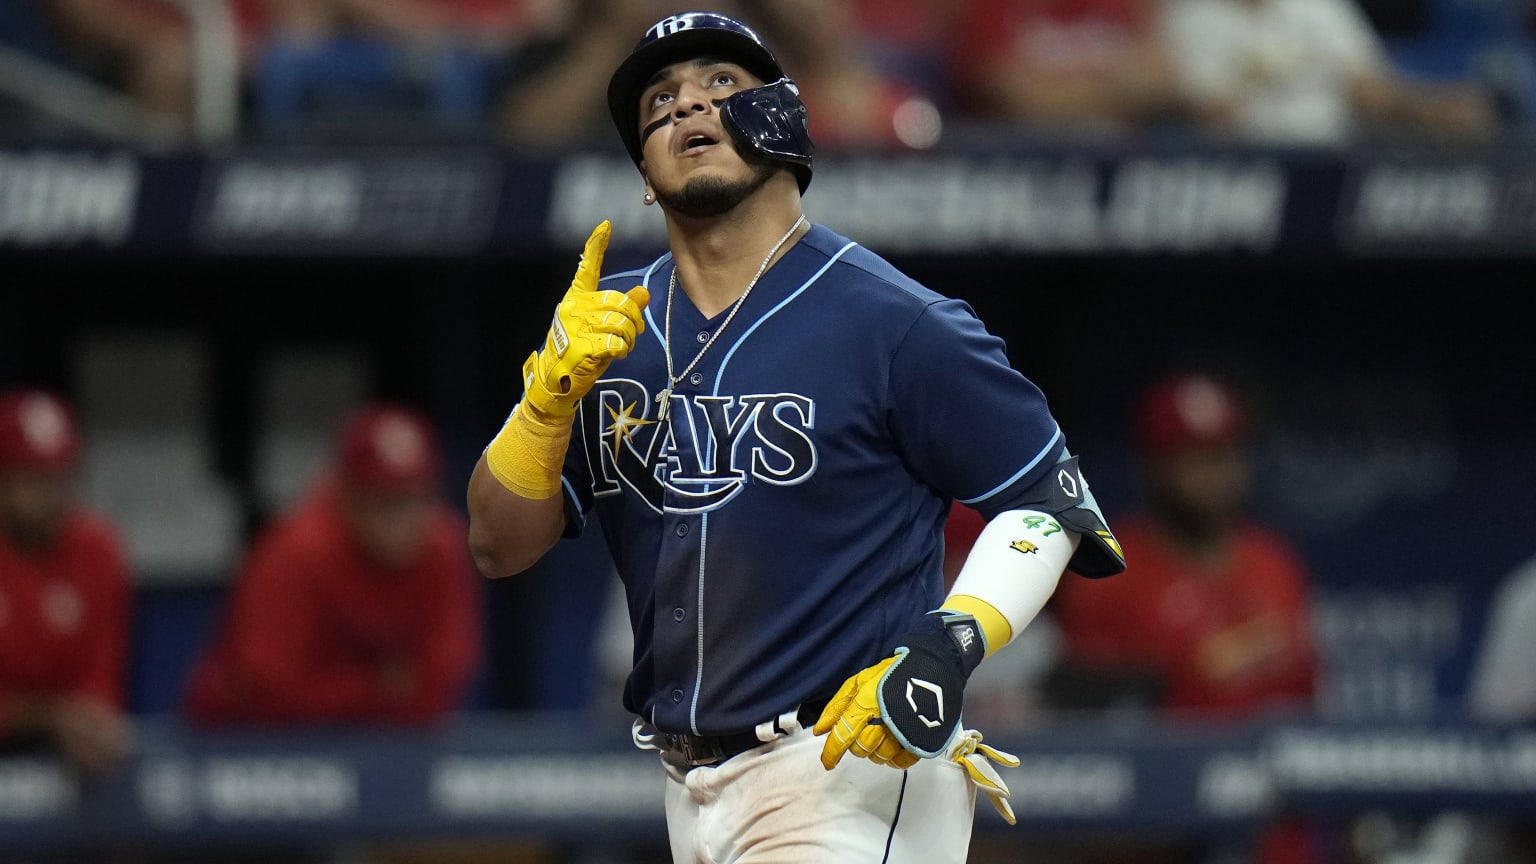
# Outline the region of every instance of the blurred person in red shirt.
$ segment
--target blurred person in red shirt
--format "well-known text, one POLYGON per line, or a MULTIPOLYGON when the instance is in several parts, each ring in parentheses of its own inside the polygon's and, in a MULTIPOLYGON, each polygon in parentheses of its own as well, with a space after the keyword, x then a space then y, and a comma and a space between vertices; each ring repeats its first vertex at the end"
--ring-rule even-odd
POLYGON ((0 753, 42 746, 60 752, 71 762, 90 771, 110 770, 131 747, 132 724, 123 707, 131 610, 128 570, 117 527, 75 499, 74 469, 81 442, 72 407, 56 393, 20 387, 0 395, 0 753))
POLYGON ((1168 713, 1205 718, 1246 718, 1266 711, 1311 711, 1317 660, 1310 627, 1310 578, 1300 553, 1287 538, 1258 522, 1248 511, 1251 483, 1246 414, 1232 389, 1205 375, 1179 375, 1159 381, 1143 394, 1136 421, 1142 509, 1117 521, 1117 533, 1128 560, 1128 580, 1112 585, 1076 579, 1051 602, 1062 630, 1066 660, 1078 669, 1122 676, 1130 670, 1150 678, 1155 706, 1168 713))
POLYGON ((193 670, 185 700, 186 714, 198 725, 430 725, 457 711, 480 661, 482 624, 478 578, 468 555, 465 523, 443 496, 439 453, 433 429, 421 414, 398 404, 378 404, 361 409, 342 427, 334 464, 307 495, 278 516, 256 537, 232 591, 220 632, 193 670))
POLYGON ((1181 111, 1174 63, 1157 27, 1158 9, 1165 0, 971 0, 956 23, 948 71, 958 104, 968 117, 1049 132, 1107 135, 1131 133, 1181 111))
MULTIPOLYGON (((1313 709, 1318 666, 1311 626, 1310 575, 1298 548, 1279 532, 1259 522, 1249 509, 1252 484, 1249 417, 1234 390, 1208 374, 1178 374, 1158 380, 1141 395, 1134 423, 1142 503, 1139 511, 1116 519, 1116 530, 1128 564, 1124 582, 1065 580, 1047 608, 1059 627, 1061 657, 1048 679, 1048 702, 1066 708, 1111 708, 1128 703, 1172 719, 1225 722, 1272 716, 1308 716, 1313 709)), ((1326 860, 1329 839, 1306 822, 1282 814, 1265 826, 1243 855, 1258 864, 1304 864, 1326 860)), ((1231 849, 1209 850, 1209 860, 1225 860, 1231 849)))

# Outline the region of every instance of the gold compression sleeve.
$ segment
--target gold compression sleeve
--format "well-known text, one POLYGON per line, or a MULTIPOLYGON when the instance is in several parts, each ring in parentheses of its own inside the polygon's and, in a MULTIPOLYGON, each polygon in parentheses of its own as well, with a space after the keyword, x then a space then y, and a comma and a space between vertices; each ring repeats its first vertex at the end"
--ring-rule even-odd
POLYGON ((491 473, 503 486, 522 497, 539 500, 547 499, 559 493, 562 468, 571 433, 571 424, 567 421, 546 422, 539 417, 539 412, 522 401, 513 411, 502 428, 484 451, 487 465, 491 473))

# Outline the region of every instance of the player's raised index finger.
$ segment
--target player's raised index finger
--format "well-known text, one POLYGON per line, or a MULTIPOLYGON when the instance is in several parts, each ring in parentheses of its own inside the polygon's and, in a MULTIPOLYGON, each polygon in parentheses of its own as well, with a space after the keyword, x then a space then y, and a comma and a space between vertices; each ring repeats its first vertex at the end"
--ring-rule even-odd
POLYGON ((600 277, 603 259, 611 234, 611 221, 605 220, 594 228, 586 242, 576 278, 575 283, 584 290, 594 290, 600 277))

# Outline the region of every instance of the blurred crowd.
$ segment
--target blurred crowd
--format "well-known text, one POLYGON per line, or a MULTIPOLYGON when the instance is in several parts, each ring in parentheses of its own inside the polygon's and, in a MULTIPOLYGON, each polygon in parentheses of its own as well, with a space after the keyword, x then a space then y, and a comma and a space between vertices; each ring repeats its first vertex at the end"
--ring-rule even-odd
MULTIPOLYGON (((215 614, 216 628, 191 661, 173 701, 179 714, 196 726, 432 725, 465 706, 468 687, 482 660, 479 584, 463 540, 467 529, 446 494, 436 434, 427 418, 408 406, 383 402, 360 407, 337 432, 332 453, 304 490, 259 524, 215 614)), ((19 386, 0 394, 0 751, 52 747, 86 771, 108 771, 132 748, 132 634, 144 624, 135 613, 133 573, 124 528, 80 495, 78 459, 86 445, 71 401, 51 390, 19 386)))
MULTIPOLYGON (((924 150, 990 139, 1115 140, 1177 136, 1281 146, 1343 146, 1366 139, 1481 143, 1536 127, 1536 3, 1529 0, 723 0, 712 5, 757 25, 801 86, 815 141, 826 150, 924 150)), ((146 116, 193 130, 207 84, 200 71, 211 51, 236 64, 240 137, 254 143, 481 142, 536 156, 618 145, 602 96, 610 73, 648 25, 683 7, 649 0, 0 0, 0 62, 22 54, 130 99, 146 116)), ((1305 551, 1253 515, 1251 441, 1263 432, 1231 383, 1201 371, 1150 381, 1127 424, 1134 442, 1136 509, 1109 515, 1131 564, 1126 575, 1102 582, 1069 578, 1014 651, 981 667, 966 707, 986 729, 1019 728, 1055 710, 1222 722, 1316 712, 1321 664, 1310 617, 1315 605, 1305 551)), ((482 589, 464 550, 459 478, 445 477, 436 430, 415 406, 379 402, 362 408, 337 429, 329 462, 304 493, 261 521, 221 597, 216 629, 178 682, 177 713, 196 726, 433 725, 466 708, 491 651, 482 589)), ((53 748, 87 771, 108 771, 135 747, 129 693, 133 582, 119 529, 77 496, 77 456, 89 444, 65 395, 21 387, 0 395, 0 754, 53 748)), ((1536 685, 1528 670, 1536 627, 1536 561, 1509 575, 1468 686, 1468 716, 1520 722, 1536 721, 1536 685)), ((1278 822, 1253 850, 1199 849, 1200 860, 1330 861, 1345 841, 1304 823, 1278 822)), ((631 649, 622 608, 593 618, 594 703, 614 710, 631 649)), ((947 535, 950 579, 981 526, 977 514, 957 505, 947 535)), ((0 84, 0 122, 23 116, 27 96, 0 84)))
MULTIPOLYGON (((802 88, 817 145, 833 149, 921 149, 962 143, 991 134, 1094 137, 1192 135, 1263 144, 1341 146, 1364 138, 1413 136, 1438 141, 1480 141, 1528 128, 1536 119, 1536 15, 1526 0, 724 0, 714 5, 757 26, 802 88)), ((200 101, 211 100, 208 64, 235 64, 239 136, 259 141, 492 141, 524 153, 613 145, 601 97, 608 75, 648 25, 683 8, 656 0, 9 0, 0 12, 0 43, 130 97, 148 115, 193 129, 200 101)))

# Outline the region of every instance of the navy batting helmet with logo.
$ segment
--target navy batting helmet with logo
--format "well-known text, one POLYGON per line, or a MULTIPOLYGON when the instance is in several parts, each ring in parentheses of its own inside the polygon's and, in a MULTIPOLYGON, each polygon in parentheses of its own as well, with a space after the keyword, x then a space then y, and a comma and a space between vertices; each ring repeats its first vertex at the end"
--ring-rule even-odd
POLYGON ((609 109, 624 145, 637 166, 643 159, 639 99, 650 77, 664 67, 680 61, 707 56, 735 62, 766 83, 762 86, 743 90, 726 98, 719 106, 723 124, 737 142, 766 158, 791 164, 802 194, 810 182, 814 148, 807 130, 807 113, 796 86, 784 73, 780 64, 755 31, 736 19, 714 12, 687 12, 667 17, 649 28, 611 77, 608 92, 609 109))

